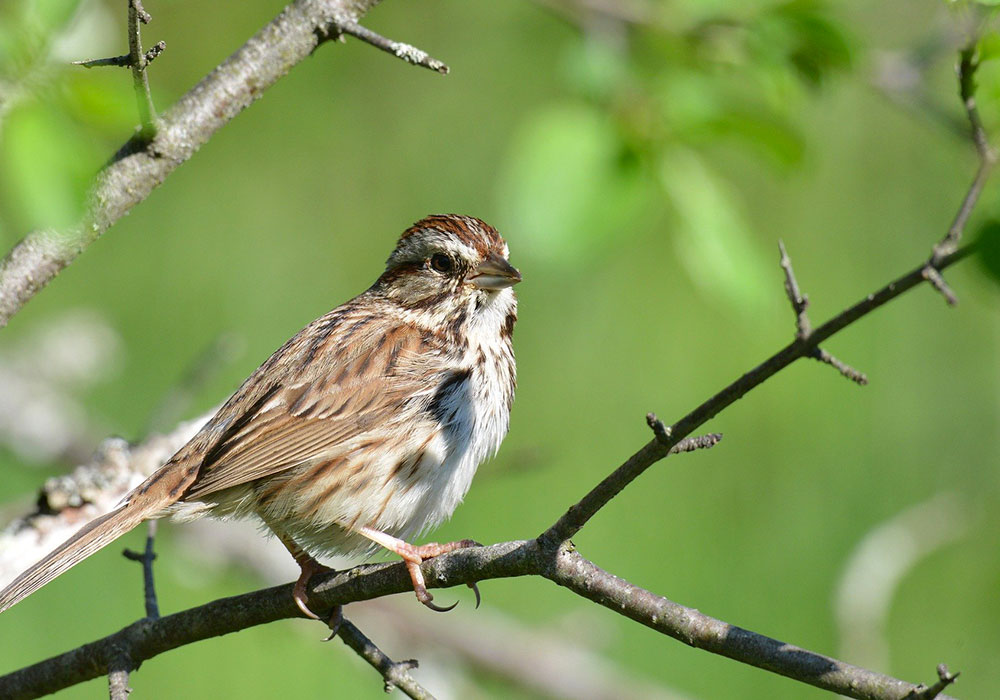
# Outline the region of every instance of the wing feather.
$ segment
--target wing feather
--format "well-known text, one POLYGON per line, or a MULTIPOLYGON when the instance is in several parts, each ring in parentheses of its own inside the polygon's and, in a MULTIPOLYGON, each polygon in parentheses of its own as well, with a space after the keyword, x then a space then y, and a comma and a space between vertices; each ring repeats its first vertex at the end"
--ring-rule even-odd
MULTIPOLYGON (((401 325, 386 333, 384 323, 360 324, 358 317, 343 313, 336 324, 324 323, 338 309, 308 326, 258 369, 202 430, 212 436, 211 446, 192 486, 186 491, 182 500, 199 500, 213 493, 267 477, 335 452, 351 440, 359 439, 399 420, 413 398, 433 392, 435 374, 447 375, 451 368, 443 352, 434 352, 435 338, 411 326, 401 325), (263 385, 266 376, 273 382, 263 385)), ((195 440, 189 444, 204 449, 205 440, 195 440)))

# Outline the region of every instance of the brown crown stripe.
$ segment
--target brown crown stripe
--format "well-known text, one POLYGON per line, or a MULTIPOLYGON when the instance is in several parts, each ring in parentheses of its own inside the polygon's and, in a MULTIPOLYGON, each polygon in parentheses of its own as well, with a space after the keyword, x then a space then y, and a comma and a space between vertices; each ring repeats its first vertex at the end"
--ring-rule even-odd
POLYGON ((400 242, 422 230, 437 229, 443 232, 452 234, 464 243, 472 246, 483 255, 492 248, 500 248, 503 244, 503 239, 495 228, 475 217, 452 214, 428 216, 414 224, 401 235, 400 242))

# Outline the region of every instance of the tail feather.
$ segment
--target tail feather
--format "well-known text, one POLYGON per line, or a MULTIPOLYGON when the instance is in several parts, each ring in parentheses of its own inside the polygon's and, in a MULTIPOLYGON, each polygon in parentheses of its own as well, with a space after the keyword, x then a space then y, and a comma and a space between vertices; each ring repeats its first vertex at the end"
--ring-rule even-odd
POLYGON ((20 575, 0 592, 0 613, 8 609, 78 563, 96 552, 141 523, 149 513, 149 509, 126 504, 90 522, 66 541, 20 575))

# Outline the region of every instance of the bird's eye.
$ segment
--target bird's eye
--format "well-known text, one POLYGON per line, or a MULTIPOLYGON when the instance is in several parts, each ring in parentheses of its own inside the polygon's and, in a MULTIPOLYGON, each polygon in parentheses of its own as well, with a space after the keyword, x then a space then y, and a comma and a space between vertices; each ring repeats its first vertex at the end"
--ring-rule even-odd
POLYGON ((443 274, 451 272, 454 267, 454 263, 450 257, 441 253, 433 255, 430 259, 430 266, 436 271, 443 274))

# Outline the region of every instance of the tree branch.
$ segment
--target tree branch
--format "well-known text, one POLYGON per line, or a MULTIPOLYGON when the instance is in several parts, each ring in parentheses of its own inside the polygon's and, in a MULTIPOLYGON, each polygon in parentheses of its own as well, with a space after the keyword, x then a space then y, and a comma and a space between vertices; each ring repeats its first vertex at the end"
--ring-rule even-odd
POLYGON ((396 662, 391 659, 354 625, 348 619, 342 619, 336 635, 349 647, 381 674, 385 681, 385 691, 389 692, 394 688, 398 688, 413 700, 434 700, 434 696, 413 679, 409 674, 409 670, 418 666, 418 662, 414 659, 396 662))
MULTIPOLYGON (((797 339, 708 399, 669 428, 669 438, 665 443, 655 438, 645 445, 572 507, 550 528, 542 535, 543 539, 562 542, 572 537, 605 505, 650 466, 667 456, 671 448, 721 411, 772 376, 797 360, 809 356, 820 343, 854 322, 924 281, 923 264, 871 294, 812 331, 807 341, 797 339)), ((967 245, 942 258, 936 269, 944 269, 973 253, 973 245, 967 245)))
POLYGON ((411 64, 424 67, 442 74, 447 74, 450 69, 446 64, 430 56, 425 52, 411 45, 391 40, 376 33, 354 22, 343 22, 338 28, 344 33, 355 37, 373 46, 389 53, 411 64))
MULTIPOLYGON (((577 553, 571 545, 550 546, 538 540, 508 542, 460 550, 429 560, 421 566, 429 587, 449 587, 488 579, 541 575, 577 594, 687 644, 851 697, 899 700, 924 687, 867 670, 736 627, 656 595, 604 571, 577 553)), ((302 617, 291 596, 292 583, 219 600, 156 620, 142 619, 107 637, 0 678, 0 696, 7 698, 29 698, 53 692, 107 673, 110 662, 125 650, 136 665, 170 649, 282 619, 302 617)), ((412 584, 403 563, 362 565, 349 570, 318 576, 308 595, 317 606, 331 607, 397 593, 412 594, 412 584)))
MULTIPOLYGON (((574 552, 568 541, 594 514, 652 464, 666 456, 695 429, 749 391, 851 323, 924 281, 921 266, 883 287, 812 331, 807 341, 796 340, 689 413, 671 428, 658 429, 656 416, 647 417, 656 436, 535 540, 505 543, 459 551, 424 562, 424 575, 430 587, 444 587, 503 577, 540 575, 682 642, 855 698, 903 698, 919 686, 846 664, 719 621, 655 595, 603 571, 574 552)), ((129 657, 136 664, 178 646, 276 620, 302 616, 291 597, 291 584, 218 601, 157 620, 142 619, 113 635, 0 678, 0 697, 36 697, 107 673, 111 663, 126 649, 129 657)), ((413 590, 403 564, 370 564, 316 579, 309 600, 327 607, 413 590)), ((966 245, 941 260, 941 270, 966 257, 973 249, 966 245)))
POLYGON ((321 42, 340 33, 338 26, 354 23, 379 0, 298 0, 285 9, 161 116, 155 137, 150 140, 136 136, 124 144, 97 176, 83 218, 77 225, 65 231, 41 230, 27 234, 0 262, 0 328, 4 327, 23 305, 87 247, 166 179, 179 165, 189 159, 218 130, 257 99, 296 64, 311 55, 321 42))
POLYGON ((150 520, 147 525, 147 536, 144 551, 139 553, 129 549, 123 550, 123 554, 127 559, 142 563, 143 573, 144 607, 147 618, 156 619, 160 617, 158 602, 155 590, 155 581, 153 573, 153 563, 156 558, 154 547, 158 520, 150 520))
POLYGON ((144 9, 140 0, 128 0, 128 16, 129 64, 132 72, 134 88, 141 125, 141 135, 143 139, 151 139, 155 134, 155 125, 156 115, 150 91, 146 68, 149 61, 146 54, 142 49, 141 36, 141 24, 148 24, 151 20, 151 16, 144 9))

